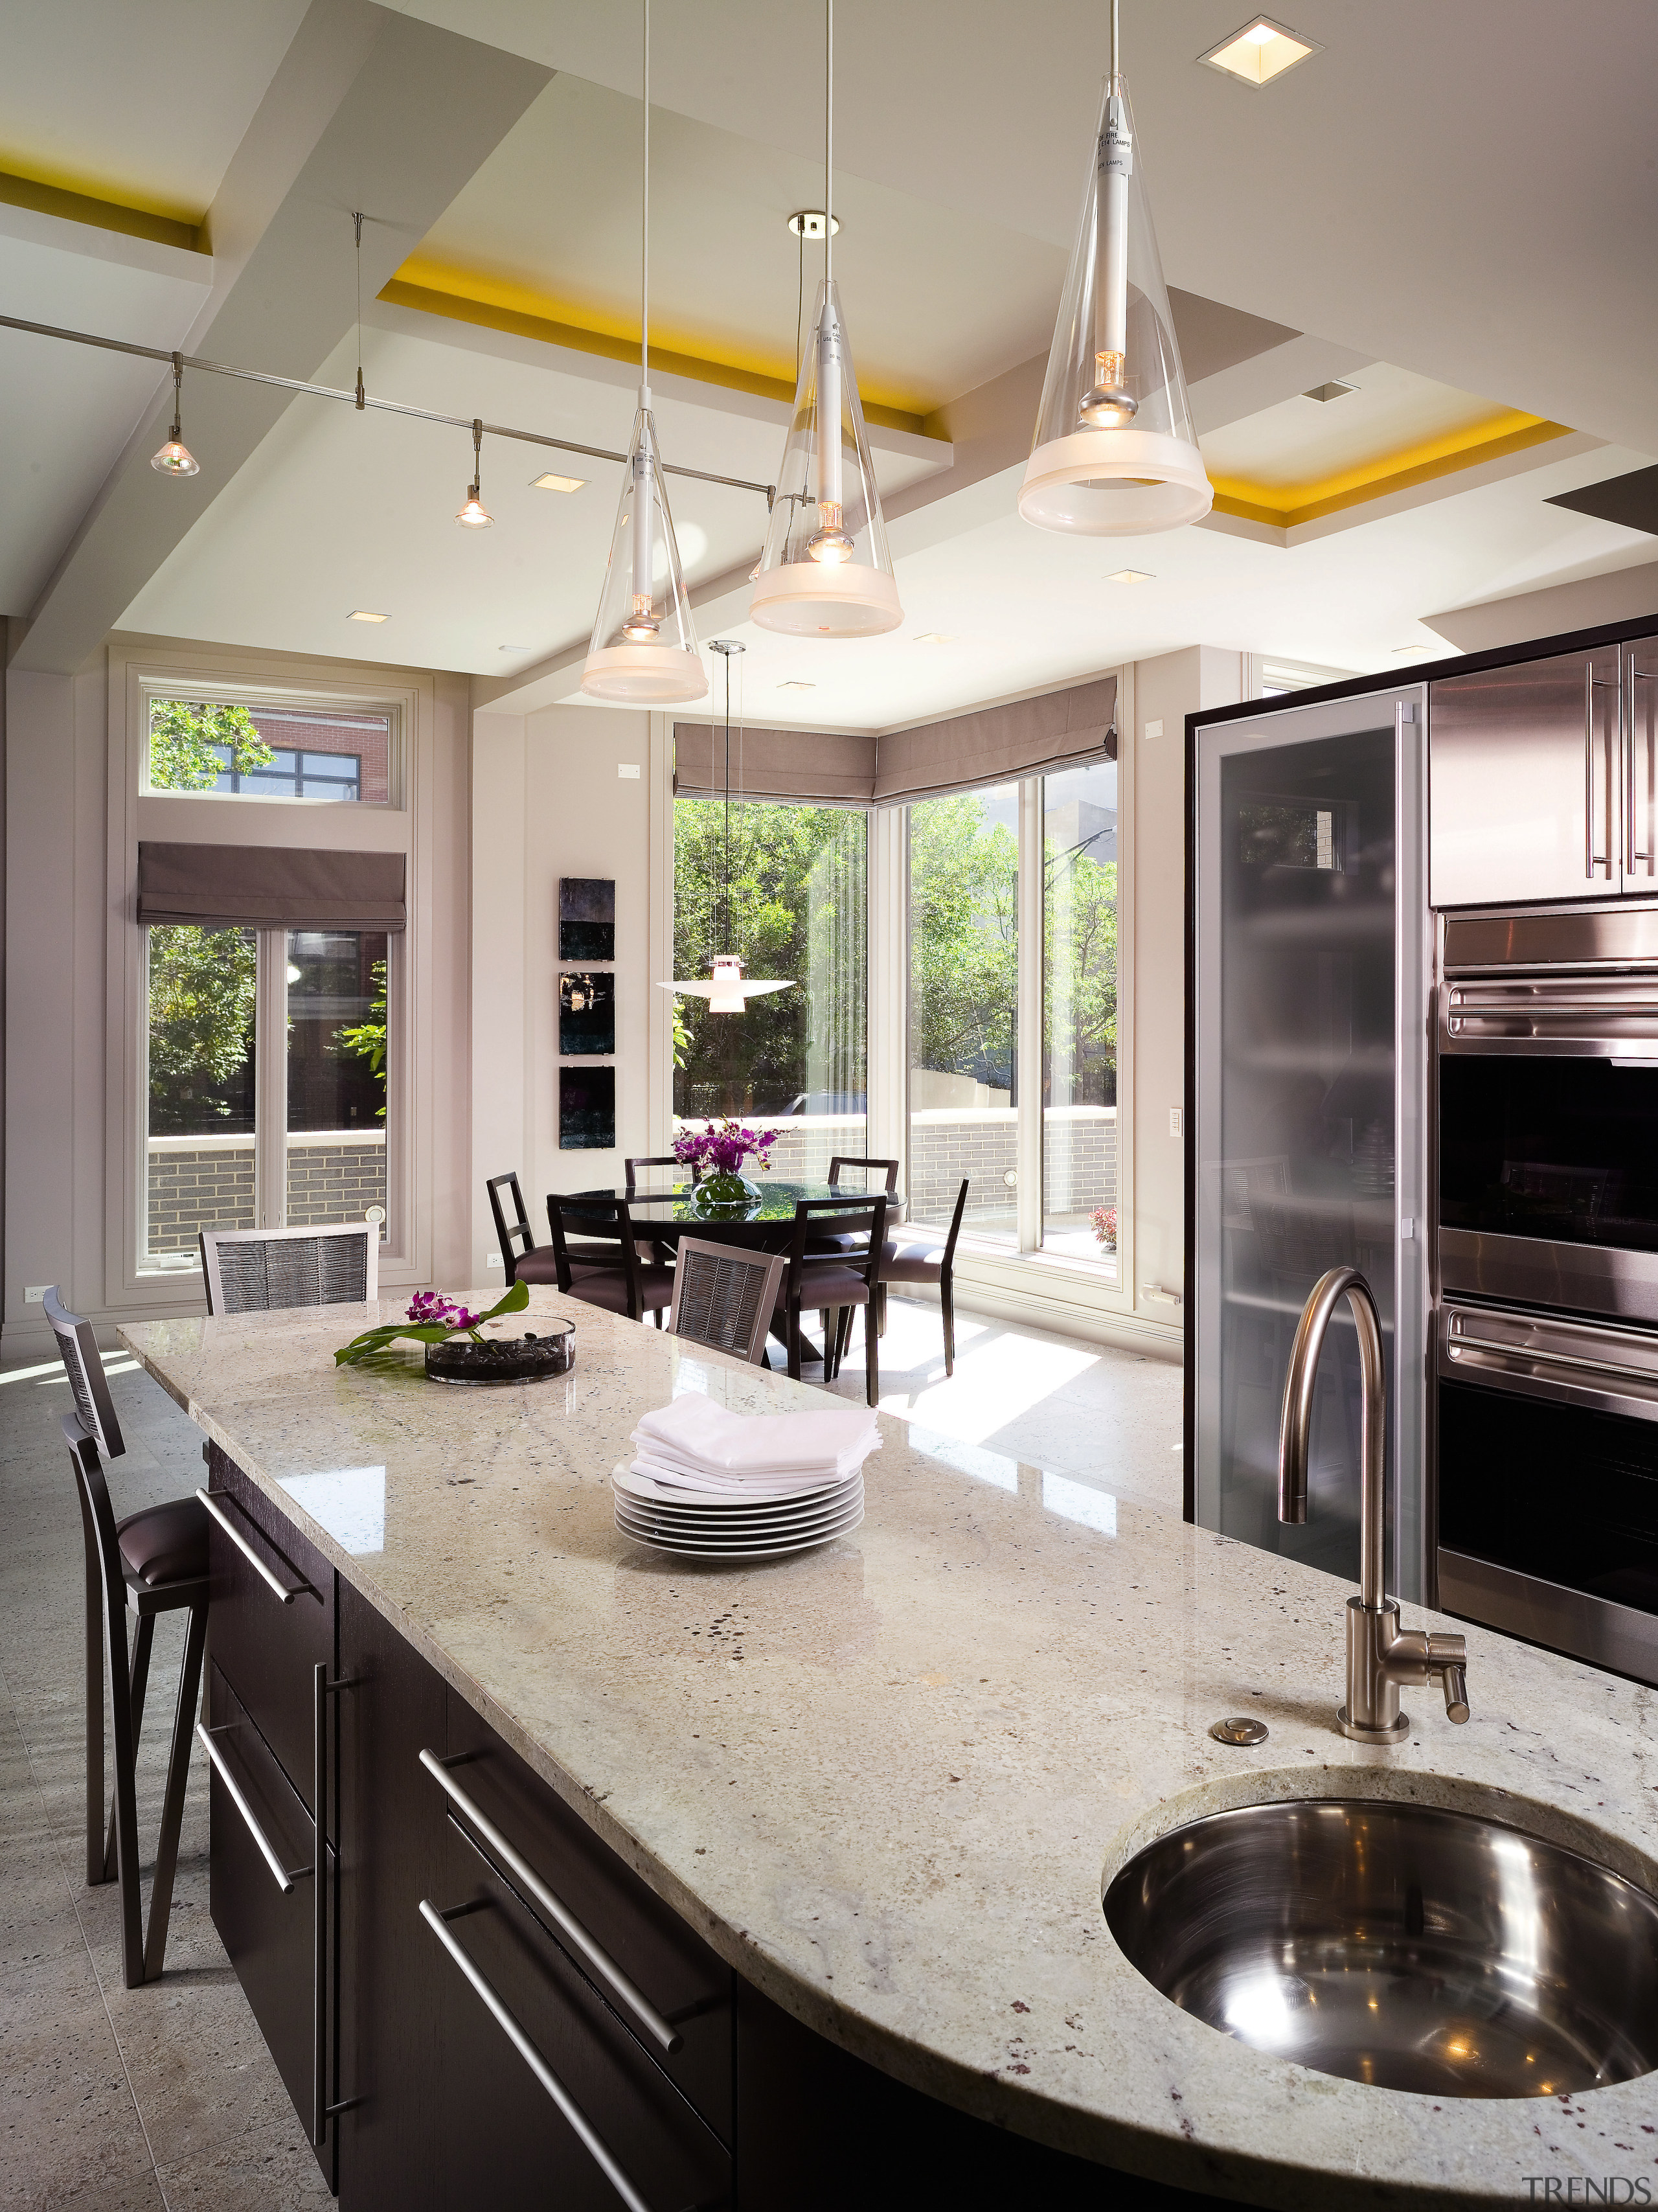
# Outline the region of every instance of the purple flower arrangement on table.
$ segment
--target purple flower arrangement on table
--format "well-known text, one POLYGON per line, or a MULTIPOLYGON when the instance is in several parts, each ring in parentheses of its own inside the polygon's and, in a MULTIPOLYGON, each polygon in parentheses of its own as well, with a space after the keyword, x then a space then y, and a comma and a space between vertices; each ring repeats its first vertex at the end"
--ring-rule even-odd
POLYGON ((411 1339, 429 1345, 440 1345, 464 1334, 477 1344, 485 1341, 479 1334, 483 1324, 506 1314, 521 1310, 528 1304, 528 1284, 514 1283, 496 1304, 486 1311, 477 1313, 437 1292, 416 1292, 410 1302, 407 1321, 369 1329, 335 1352, 337 1364, 357 1364, 401 1339, 411 1339))
POLYGON ((692 1168, 695 1184, 695 1201, 700 1209, 744 1204, 758 1196, 757 1188, 741 1173, 746 1162, 753 1158, 762 1168, 770 1167, 772 1149, 783 1133, 777 1129, 755 1129, 729 1116, 698 1130, 682 1129, 674 1139, 674 1157, 692 1168))

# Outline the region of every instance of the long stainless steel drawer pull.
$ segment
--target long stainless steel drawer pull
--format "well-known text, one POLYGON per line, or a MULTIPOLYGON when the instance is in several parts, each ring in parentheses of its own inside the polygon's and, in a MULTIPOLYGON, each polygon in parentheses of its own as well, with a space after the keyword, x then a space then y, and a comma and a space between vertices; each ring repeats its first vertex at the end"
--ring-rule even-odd
POLYGON ((476 1805, 433 1752, 422 1748, 419 1760, 489 1844, 492 1850, 575 1948, 604 1983, 647 2029, 665 2053, 673 2054, 682 2047, 683 2039, 640 1991, 632 1981, 476 1805))
POLYGON ((1658 1389, 1658 1376, 1613 1361, 1597 1359, 1586 1355, 1543 1350, 1500 1340, 1469 1335, 1453 1331, 1447 1337, 1448 1350, 1454 1358, 1461 1349, 1486 1352, 1530 1366, 1582 1370, 1658 1389))
POLYGON ((229 1493, 216 1493, 199 1486, 194 1493, 214 1521, 282 1603, 290 1604, 301 1592, 314 1595, 310 1584, 303 1582, 291 1589, 282 1582, 233 1525, 219 1505, 218 1498, 229 1493))
POLYGON ((640 2195, 557 2075, 552 2071, 487 1978, 481 1972, 447 1926, 445 1916, 424 1898, 418 1907, 421 1914, 600 2169, 630 2212, 652 2212, 645 2199, 640 2195))
POLYGON ((195 1732, 282 1893, 290 1893, 299 1881, 313 1875, 313 1868, 288 1870, 262 1829, 243 1791, 229 1769, 214 1738, 223 1729, 210 1729, 198 1721, 195 1732))

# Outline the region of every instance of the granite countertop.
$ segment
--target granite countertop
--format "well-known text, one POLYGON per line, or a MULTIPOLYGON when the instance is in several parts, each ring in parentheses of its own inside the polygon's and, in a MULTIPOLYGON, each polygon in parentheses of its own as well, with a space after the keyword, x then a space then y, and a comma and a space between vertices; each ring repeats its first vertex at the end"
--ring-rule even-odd
POLYGON ((1337 1733, 1345 1584, 1062 1478, 882 1417, 884 1448, 866 1464, 867 1518, 853 1535, 804 1556, 747 1568, 679 1564, 628 1543, 613 1527, 609 1477, 639 1413, 689 1389, 745 1411, 823 1404, 822 1394, 537 1289, 519 1327, 564 1312, 579 1330, 575 1371, 537 1387, 455 1391, 426 1382, 416 1361, 374 1373, 334 1368, 332 1348, 400 1306, 147 1322, 120 1332, 143 1364, 385 1616, 734 1967, 807 2024, 921 2089, 1054 2146, 1198 2191, 1285 2207, 1525 2203, 1528 2174, 1658 2182, 1658 2097, 1652 2077, 1571 2098, 1446 2101, 1351 2085, 1248 2049, 1181 2012, 1139 1977, 1114 1945, 1100 1907, 1103 1886, 1143 1843, 1206 1811, 1278 1797, 1392 1792, 1514 1820, 1658 1889, 1658 1693, 1477 1629, 1468 1629, 1471 1723, 1448 1726, 1433 1686, 1406 1698, 1418 1726, 1396 1750, 1354 1745, 1337 1733), (1207 1737, 1212 1721, 1242 1711, 1270 1724, 1266 1744, 1237 1750, 1207 1737))

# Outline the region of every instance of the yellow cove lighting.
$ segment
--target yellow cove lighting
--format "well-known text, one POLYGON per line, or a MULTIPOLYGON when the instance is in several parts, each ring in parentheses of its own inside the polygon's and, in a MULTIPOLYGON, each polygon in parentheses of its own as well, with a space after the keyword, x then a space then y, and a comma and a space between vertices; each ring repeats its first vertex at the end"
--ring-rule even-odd
POLYGON ((1217 46, 1200 56, 1199 60, 1259 88, 1322 48, 1316 43, 1261 15, 1217 46))
POLYGON ((544 472, 531 481, 530 488, 544 491, 570 494, 582 489, 587 480, 551 472, 544 472))

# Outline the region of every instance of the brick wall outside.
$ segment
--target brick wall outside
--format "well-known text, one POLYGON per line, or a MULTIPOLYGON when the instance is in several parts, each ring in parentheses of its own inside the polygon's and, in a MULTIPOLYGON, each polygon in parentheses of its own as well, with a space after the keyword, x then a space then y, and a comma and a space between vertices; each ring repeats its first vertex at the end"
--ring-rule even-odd
POLYGON ((254 1144, 251 1136, 231 1146, 216 1139, 194 1150, 151 1144, 148 1163, 148 1248, 152 1255, 195 1249, 199 1230, 254 1227, 254 1144))
MULTIPOLYGON (((148 1159, 148 1249, 152 1256, 194 1249, 199 1230, 255 1227, 253 1139, 151 1139, 148 1159)), ((302 1227, 361 1219, 370 1205, 386 1205, 386 1159, 384 1136, 363 1137, 349 1133, 323 1133, 289 1139, 286 1197, 288 1226, 302 1227)))
MULTIPOLYGON (((910 1129, 908 1218, 922 1223, 947 1222, 963 1176, 971 1183, 966 1222, 1011 1230, 1016 1190, 1004 1180, 1017 1162, 1017 1111, 994 1109, 981 1111, 936 1109, 913 1117, 910 1129)), ((1114 1109, 1058 1114, 1048 1121, 1045 1151, 1045 1205, 1049 1219, 1059 1214, 1088 1215, 1097 1206, 1115 1204, 1117 1194, 1117 1126, 1114 1109)), ((866 1126, 862 1117, 803 1116, 775 1126, 784 1130, 774 1149, 769 1178, 799 1182, 822 1181, 834 1152, 861 1154, 866 1146, 866 1126)))

